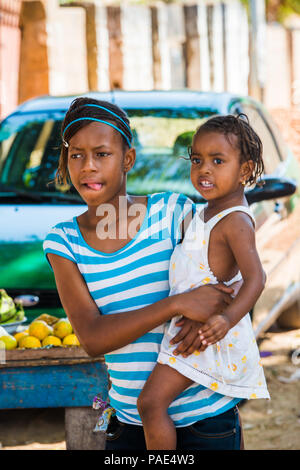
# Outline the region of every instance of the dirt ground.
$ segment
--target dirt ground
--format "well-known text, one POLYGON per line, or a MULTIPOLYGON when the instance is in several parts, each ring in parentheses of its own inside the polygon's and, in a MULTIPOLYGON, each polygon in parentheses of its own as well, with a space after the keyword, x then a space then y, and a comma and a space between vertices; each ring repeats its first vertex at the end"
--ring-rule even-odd
POLYGON ((299 384, 300 356, 292 358, 290 354, 300 346, 300 329, 287 331, 274 328, 272 332, 267 332, 259 346, 261 354, 271 354, 267 357, 261 358, 265 373, 271 400, 253 400, 245 402, 240 408, 244 433, 245 446, 246 450, 300 450, 300 389, 299 384))
MULTIPOLYGON (((246 450, 300 450, 300 329, 287 330, 281 329, 275 324, 268 332, 264 333, 259 342, 260 351, 270 394, 272 400, 253 400, 243 403, 240 407, 244 433, 245 446, 246 450), (293 352, 298 350, 298 354, 293 352)), ((10 410, 0 411, 0 447, 4 450, 66 450, 64 430, 64 409, 38 409, 36 410, 10 410)), ((272 113, 286 140, 300 160, 300 111, 276 110, 272 113)), ((292 217, 292 226, 287 228, 289 235, 296 238, 300 236, 300 207, 292 217)))

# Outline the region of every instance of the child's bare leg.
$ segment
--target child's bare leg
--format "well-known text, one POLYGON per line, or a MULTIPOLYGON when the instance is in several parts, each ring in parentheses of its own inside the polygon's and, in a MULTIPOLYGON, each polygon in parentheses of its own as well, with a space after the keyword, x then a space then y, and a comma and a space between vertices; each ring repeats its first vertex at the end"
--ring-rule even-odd
POLYGON ((137 405, 143 424, 146 443, 148 450, 175 450, 177 441, 176 436, 176 429, 172 420, 169 416, 167 412, 168 407, 177 396, 189 386, 193 383, 190 379, 186 378, 174 369, 166 365, 157 364, 148 379, 138 399, 137 405))

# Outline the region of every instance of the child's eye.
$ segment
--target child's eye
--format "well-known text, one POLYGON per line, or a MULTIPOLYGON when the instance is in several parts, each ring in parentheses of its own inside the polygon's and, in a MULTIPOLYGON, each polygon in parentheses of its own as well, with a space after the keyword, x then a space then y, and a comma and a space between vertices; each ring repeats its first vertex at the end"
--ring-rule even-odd
POLYGON ((214 164, 215 163, 218 165, 223 163, 223 160, 219 158, 215 158, 214 160, 214 164))
POLYGON ((191 157, 191 162, 193 165, 197 165, 201 163, 201 159, 196 157, 191 156, 193 157, 191 157))

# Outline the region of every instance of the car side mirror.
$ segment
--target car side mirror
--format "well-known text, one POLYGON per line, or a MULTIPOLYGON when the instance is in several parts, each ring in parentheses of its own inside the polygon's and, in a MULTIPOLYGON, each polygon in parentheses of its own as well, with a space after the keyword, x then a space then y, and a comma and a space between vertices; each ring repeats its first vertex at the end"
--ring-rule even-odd
POLYGON ((264 185, 257 185, 252 189, 245 192, 245 195, 249 205, 258 202, 265 200, 277 199, 282 197, 289 196, 295 193, 297 189, 297 185, 294 180, 280 177, 266 176, 261 180, 264 185))

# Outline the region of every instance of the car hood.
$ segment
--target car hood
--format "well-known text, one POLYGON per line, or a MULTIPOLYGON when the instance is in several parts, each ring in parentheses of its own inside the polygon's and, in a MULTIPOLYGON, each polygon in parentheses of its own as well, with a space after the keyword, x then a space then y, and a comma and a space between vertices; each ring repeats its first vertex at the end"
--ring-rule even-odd
POLYGON ((1 205, 0 210, 1 215, 0 232, 0 288, 9 289, 55 289, 55 283, 54 278, 43 252, 42 244, 47 234, 53 226, 60 222, 68 220, 84 212, 87 206, 83 205, 55 205, 1 205))

